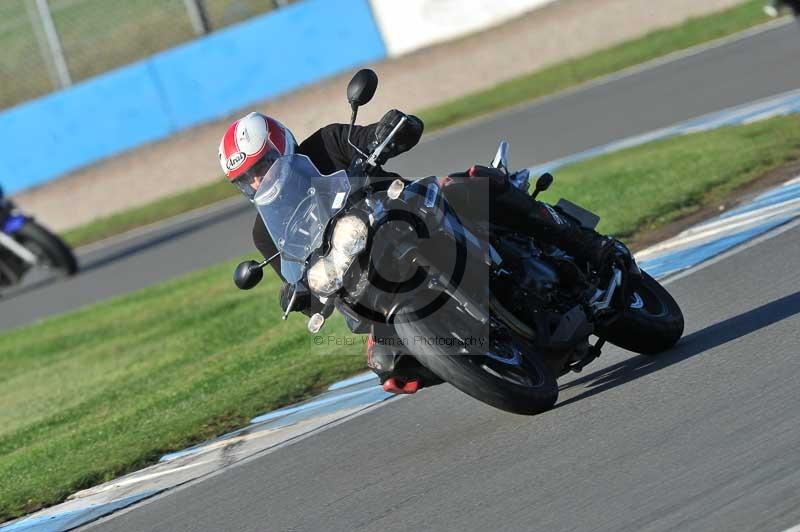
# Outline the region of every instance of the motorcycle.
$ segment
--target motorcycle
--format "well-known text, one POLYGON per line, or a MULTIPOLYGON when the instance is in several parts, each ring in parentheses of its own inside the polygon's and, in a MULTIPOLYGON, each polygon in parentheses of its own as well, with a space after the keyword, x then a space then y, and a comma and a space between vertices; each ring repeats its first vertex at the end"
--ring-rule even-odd
POLYGON ((59 272, 64 275, 74 275, 78 270, 78 264, 72 251, 61 239, 39 224, 30 216, 23 214, 10 199, 6 198, 0 187, 0 288, 8 287, 20 283, 25 275, 35 267, 42 267, 59 272))
MULTIPOLYGON (((561 250, 502 226, 474 224, 452 207, 436 177, 390 180, 376 175, 382 152, 402 125, 404 118, 371 153, 364 153, 351 143, 358 155, 347 170, 323 176, 305 155, 292 155, 277 159, 263 180, 253 200, 279 252, 265 261, 245 261, 237 266, 233 278, 239 289, 252 289, 263 277, 263 268, 273 260, 280 260, 282 274, 294 291, 282 319, 286 319, 299 298, 313 294, 323 305, 308 321, 309 333, 318 334, 327 319, 338 309, 352 333, 366 334, 401 349, 394 362, 397 368, 416 366, 486 404, 518 414, 538 414, 554 406, 558 396, 557 378, 582 369, 599 356, 605 341, 647 356, 669 350, 681 337, 684 325, 682 312, 670 293, 632 261, 617 260, 606 272, 595 272, 561 250)), ((365 68, 354 76, 346 90, 352 111, 350 127, 354 126, 359 108, 371 100, 377 87, 377 74, 365 68)), ((527 195, 530 179, 528 170, 508 171, 508 143, 503 140, 490 167, 527 195)), ((547 209, 593 230, 600 217, 564 199, 547 209)), ((552 184, 553 176, 546 173, 535 182, 534 198, 552 184)))

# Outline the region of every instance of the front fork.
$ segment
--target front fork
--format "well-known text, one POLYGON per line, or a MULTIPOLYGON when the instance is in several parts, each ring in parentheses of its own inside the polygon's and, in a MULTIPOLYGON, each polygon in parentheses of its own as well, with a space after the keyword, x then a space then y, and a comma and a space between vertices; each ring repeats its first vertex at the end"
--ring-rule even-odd
MULTIPOLYGON (((626 246, 622 246, 628 254, 622 261, 613 267, 609 282, 604 291, 598 290, 589 301, 589 307, 592 311, 596 322, 600 321, 611 322, 619 318, 631 300, 632 290, 641 277, 642 273, 626 246), (613 308, 614 296, 619 295, 617 309, 613 308)), ((585 366, 599 357, 606 340, 600 336, 597 342, 591 346, 586 356, 569 366, 570 370, 580 373, 585 366)))
POLYGON ((14 239, 12 235, 21 229, 30 220, 21 214, 13 214, 3 222, 2 230, 0 230, 0 245, 12 253, 29 266, 34 266, 38 261, 37 256, 14 239))

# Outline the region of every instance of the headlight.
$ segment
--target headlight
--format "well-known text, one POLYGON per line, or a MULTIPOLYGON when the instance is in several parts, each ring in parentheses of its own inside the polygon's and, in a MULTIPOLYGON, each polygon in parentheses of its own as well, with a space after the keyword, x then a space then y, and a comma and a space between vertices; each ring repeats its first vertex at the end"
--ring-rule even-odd
POLYGON ((365 249, 368 235, 368 229, 365 223, 358 216, 349 215, 338 220, 334 228, 332 238, 332 244, 334 251, 338 251, 349 257, 355 256, 365 249))
POLYGON ((360 253, 365 249, 368 235, 367 225, 357 216, 349 215, 338 220, 333 230, 332 241, 332 246, 327 256, 320 258, 308 270, 307 277, 309 288, 317 295, 321 297, 328 297, 340 289, 343 285, 343 279, 356 257, 360 253))
POLYGON ((342 277, 344 273, 340 274, 339 269, 333 260, 327 257, 323 257, 315 262, 308 270, 307 278, 310 289, 316 294, 320 296, 327 296, 331 295, 342 287, 343 282, 342 277))

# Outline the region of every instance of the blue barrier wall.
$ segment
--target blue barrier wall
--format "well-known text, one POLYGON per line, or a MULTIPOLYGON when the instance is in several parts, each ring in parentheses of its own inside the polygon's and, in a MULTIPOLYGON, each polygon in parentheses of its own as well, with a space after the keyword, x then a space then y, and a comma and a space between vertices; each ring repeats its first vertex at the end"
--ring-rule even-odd
POLYGON ((386 58, 386 49, 367 0, 306 0, 86 81, 69 89, 38 99, 0 113, 0 182, 10 194, 48 181, 84 166, 134 147, 166 137, 178 131, 228 114, 247 105, 276 96, 361 64, 386 58))

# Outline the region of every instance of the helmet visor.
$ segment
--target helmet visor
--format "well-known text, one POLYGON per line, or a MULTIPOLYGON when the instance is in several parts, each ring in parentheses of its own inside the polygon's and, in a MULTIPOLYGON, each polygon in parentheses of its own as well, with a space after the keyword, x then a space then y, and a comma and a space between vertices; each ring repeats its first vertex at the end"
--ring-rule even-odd
POLYGON ((277 149, 271 149, 249 169, 247 171, 231 181, 246 197, 252 201, 263 180, 274 162, 280 155, 277 149))

